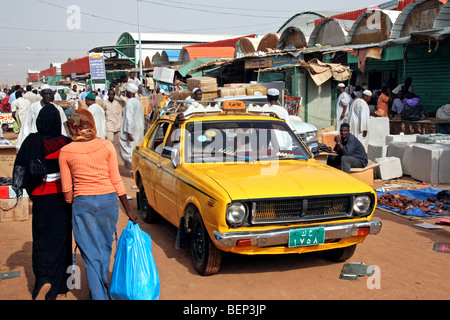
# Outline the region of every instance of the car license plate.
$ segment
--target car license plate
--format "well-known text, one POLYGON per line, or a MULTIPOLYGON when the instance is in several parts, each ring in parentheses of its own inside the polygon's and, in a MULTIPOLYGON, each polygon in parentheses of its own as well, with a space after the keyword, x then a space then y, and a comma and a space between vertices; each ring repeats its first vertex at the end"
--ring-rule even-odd
POLYGON ((289 247, 308 246, 322 244, 324 243, 325 236, 325 232, 323 227, 316 228, 307 228, 292 230, 290 230, 289 235, 289 240, 288 245, 289 247))

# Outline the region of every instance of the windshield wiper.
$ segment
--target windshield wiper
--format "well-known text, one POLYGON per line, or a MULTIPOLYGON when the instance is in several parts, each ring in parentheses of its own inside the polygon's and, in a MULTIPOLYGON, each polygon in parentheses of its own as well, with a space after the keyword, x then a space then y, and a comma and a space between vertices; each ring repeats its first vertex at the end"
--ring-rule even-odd
POLYGON ((232 151, 225 149, 219 149, 218 152, 228 156, 232 156, 236 158, 237 160, 252 161, 252 157, 251 159, 250 157, 238 154, 236 151, 230 150, 232 151))
POLYGON ((276 155, 277 156, 280 158, 289 159, 308 159, 308 157, 306 156, 296 155, 289 153, 281 152, 277 152, 276 155))

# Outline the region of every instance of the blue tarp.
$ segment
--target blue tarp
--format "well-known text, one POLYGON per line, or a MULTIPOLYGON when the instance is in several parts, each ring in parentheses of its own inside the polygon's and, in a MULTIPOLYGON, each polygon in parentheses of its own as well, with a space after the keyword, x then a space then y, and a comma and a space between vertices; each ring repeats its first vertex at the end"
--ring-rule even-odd
MULTIPOLYGON (((432 197, 436 198, 437 194, 442 190, 429 187, 421 189, 413 190, 398 190, 387 192, 381 192, 377 193, 378 198, 379 197, 387 193, 396 194, 400 194, 400 195, 408 197, 422 201, 427 201, 428 197, 432 196, 432 197)), ((377 204, 377 207, 379 207, 387 209, 402 215, 414 216, 419 217, 432 217, 450 215, 450 213, 441 213, 429 214, 425 213, 422 209, 416 207, 410 210, 404 212, 400 212, 400 210, 391 208, 388 206, 377 204)), ((430 209, 434 208, 434 206, 429 206, 430 209)))

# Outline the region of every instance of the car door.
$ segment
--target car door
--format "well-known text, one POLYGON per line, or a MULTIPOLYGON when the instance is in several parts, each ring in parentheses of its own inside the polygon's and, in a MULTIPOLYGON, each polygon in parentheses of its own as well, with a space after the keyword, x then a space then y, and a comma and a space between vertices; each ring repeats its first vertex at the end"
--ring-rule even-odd
POLYGON ((156 174, 158 170, 158 166, 160 159, 165 136, 167 132, 169 126, 169 122, 165 121, 160 121, 152 132, 147 142, 147 145, 143 146, 141 153, 144 158, 143 165, 145 167, 142 171, 143 173, 142 175, 144 187, 146 191, 147 198, 149 205, 159 213, 161 204, 156 200, 156 174))
MULTIPOLYGON (((178 168, 175 168, 172 162, 171 154, 168 147, 167 150, 163 151, 159 159, 157 166, 158 167, 155 175, 155 197, 158 204, 158 212, 167 220, 175 225, 178 225, 178 206, 177 199, 180 181, 178 175, 178 168)), ((174 144, 173 138, 179 139, 179 136, 168 133, 164 146, 169 146, 172 148, 174 144)), ((179 148, 178 140, 175 143, 179 148)))

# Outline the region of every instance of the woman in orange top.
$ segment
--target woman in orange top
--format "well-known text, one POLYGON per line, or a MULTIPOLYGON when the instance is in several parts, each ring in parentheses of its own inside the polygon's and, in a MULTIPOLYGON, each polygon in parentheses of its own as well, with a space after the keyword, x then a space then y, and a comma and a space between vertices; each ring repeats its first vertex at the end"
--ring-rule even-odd
POLYGON ((74 142, 61 149, 59 161, 61 170, 62 189, 66 202, 72 203, 73 221, 73 230, 74 238, 81 252, 86 272, 87 280, 92 300, 108 300, 108 278, 113 237, 118 217, 118 196, 126 212, 132 222, 137 223, 137 218, 131 210, 126 197, 126 190, 120 175, 118 168, 117 154, 113 145, 110 141, 96 137, 96 130, 93 115, 86 109, 77 109, 71 116, 70 123, 74 133, 74 142))
POLYGON ((387 87, 383 87, 382 90, 382 92, 378 99, 377 105, 377 109, 375 112, 375 114, 381 117, 388 117, 389 103, 390 99, 388 89, 387 87))

